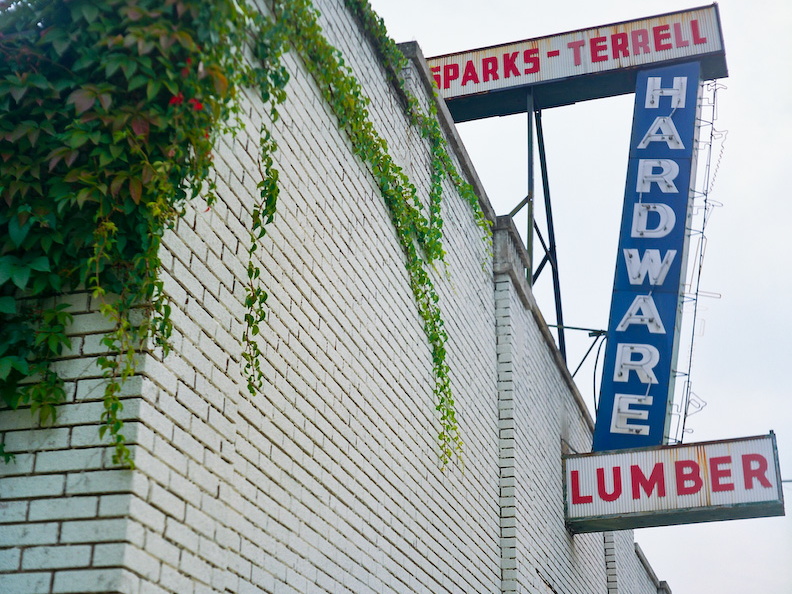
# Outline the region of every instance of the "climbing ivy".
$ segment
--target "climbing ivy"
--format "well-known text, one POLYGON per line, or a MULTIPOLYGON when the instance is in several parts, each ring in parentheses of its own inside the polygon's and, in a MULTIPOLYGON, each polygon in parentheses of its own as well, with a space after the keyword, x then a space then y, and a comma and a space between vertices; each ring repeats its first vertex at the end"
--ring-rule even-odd
POLYGON ((150 340, 168 350, 170 311, 159 275, 161 238, 181 214, 186 201, 202 193, 210 204, 215 198, 211 150, 217 134, 237 130, 239 88, 257 85, 263 93, 285 85, 281 66, 268 68, 277 49, 266 46, 268 25, 260 14, 231 0, 109 0, 99 3, 88 0, 26 0, 0 3, 0 196, 0 395, 10 408, 29 404, 42 423, 55 421, 57 404, 65 399, 64 383, 51 365, 73 346, 66 332, 71 318, 67 306, 46 298, 86 288, 115 329, 102 339, 107 352, 96 361, 106 379, 100 435, 108 434, 115 447, 114 463, 133 464, 122 432, 120 386, 136 372, 138 353, 150 340), (254 23, 263 35, 254 48, 261 61, 255 68, 242 58, 254 23))
MULTIPOLYGON (((89 0, 0 0, 0 339, 0 396, 10 408, 29 405, 42 424, 56 421, 57 405, 66 398, 65 384, 53 364, 73 347, 67 332, 73 316, 57 296, 86 288, 114 329, 102 339, 107 352, 96 360, 106 380, 99 434, 110 436, 116 464, 133 465, 123 434, 121 386, 136 373, 139 352, 154 343, 167 355, 171 312, 160 278, 160 247, 164 232, 176 223, 187 201, 203 194, 210 205, 216 198, 212 173, 212 147, 218 134, 238 132, 240 89, 256 88, 275 120, 288 78, 280 58, 287 44, 302 57, 359 158, 368 164, 391 214, 434 361, 441 464, 447 465, 462 447, 446 361, 446 333, 428 266, 443 259, 441 209, 442 181, 445 174, 469 202, 481 227, 489 229, 472 188, 457 174, 432 107, 425 115, 399 75, 405 60, 365 0, 347 0, 347 7, 360 19, 388 66, 388 75, 405 93, 407 117, 430 143, 433 168, 428 210, 424 208, 415 188, 389 155, 387 145, 368 117, 368 100, 342 57, 325 39, 309 0, 275 0, 270 19, 241 0, 108 0, 100 4, 89 0)), ((261 177, 251 222, 243 357, 250 394, 257 394, 265 383, 256 336, 266 316, 266 294, 254 256, 276 211, 278 179, 272 156, 277 146, 265 123, 261 130, 261 177)), ((8 457, 0 443, 0 456, 8 457)))

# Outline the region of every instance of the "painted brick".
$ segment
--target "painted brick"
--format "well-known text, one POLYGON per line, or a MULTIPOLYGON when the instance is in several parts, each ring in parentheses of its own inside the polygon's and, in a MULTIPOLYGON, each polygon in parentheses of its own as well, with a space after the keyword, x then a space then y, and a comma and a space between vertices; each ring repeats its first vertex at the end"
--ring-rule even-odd
POLYGON ((162 567, 160 583, 163 587, 172 592, 177 592, 187 594, 192 594, 194 591, 194 584, 190 578, 167 565, 162 567))
POLYGON ((106 464, 110 462, 109 451, 105 446, 100 448, 88 448, 40 452, 36 456, 36 464, 35 468, 36 472, 42 473, 59 471, 85 470, 100 469, 106 464))
POLYGON ((5 499, 14 499, 61 495, 64 491, 65 476, 61 474, 56 475, 22 476, 0 478, 0 498, 5 499))
POLYGON ((58 531, 58 524, 53 522, 49 523, 38 523, 10 524, 4 525, 0 531, 0 547, 11 546, 19 546, 56 543, 58 531))
POLYGON ((94 567, 113 566, 124 566, 133 568, 135 572, 147 580, 158 581, 161 568, 160 560, 135 546, 131 546, 120 543, 102 544, 94 546, 93 563, 94 567))
POLYGON ((153 484, 149 493, 149 500, 150 504, 166 513, 170 516, 178 520, 184 520, 185 514, 185 502, 178 497, 157 484, 153 484))
POLYGON ((23 553, 22 560, 22 569, 31 570, 84 567, 90 565, 91 555, 91 546, 85 545, 75 545, 73 546, 54 546, 32 547, 26 548, 23 553))
POLYGON ((124 540, 127 532, 127 519, 119 518, 121 519, 107 519, 83 521, 73 521, 63 522, 61 529, 60 540, 64 543, 89 543, 115 541, 120 541, 124 540))
POLYGON ((97 516, 98 501, 98 497, 69 497, 67 498, 39 499, 30 502, 30 509, 28 519, 32 521, 85 518, 91 518, 97 516))
POLYGON ((59 571, 55 573, 53 588, 51 592, 55 594, 66 594, 112 592, 134 593, 138 591, 139 578, 129 571, 113 569, 87 569, 79 571, 59 571))
POLYGON ((68 428, 61 428, 54 427, 50 428, 30 430, 22 432, 8 432, 5 437, 6 451, 10 452, 51 450, 56 449, 60 449, 69 447, 70 436, 68 428))
POLYGON ((166 518, 166 514, 156 509, 148 502, 136 497, 132 497, 129 502, 129 517, 138 521, 140 525, 160 533, 164 532, 166 518))
POLYGON ((132 491, 136 483, 133 479, 133 475, 130 471, 122 470, 96 470, 84 472, 71 473, 66 476, 66 494, 71 495, 116 492, 125 492, 132 491))
POLYGON ((50 584, 52 577, 51 572, 19 572, 21 573, 0 574, 0 592, 17 593, 27 593, 31 594, 46 593, 50 592, 50 584))
POLYGON ((18 548, 9 548, 0 550, 0 572, 10 572, 18 570, 20 565, 20 560, 22 551, 18 548))
POLYGON ((131 498, 126 494, 122 494, 120 495, 104 495, 99 498, 99 509, 98 516, 100 517, 117 516, 123 516, 129 513, 131 498))
POLYGON ((179 562, 180 552, 181 549, 178 546, 162 537, 161 535, 147 530, 145 537, 145 550, 151 555, 163 563, 173 566, 177 566, 179 562))
POLYGON ((21 522, 26 519, 28 510, 29 502, 25 500, 19 501, 8 501, 0 500, 0 524, 21 522))
MULTIPOLYGON (((0 477, 12 477, 18 475, 26 475, 31 473, 33 469, 35 461, 35 454, 15 453, 8 451, 14 454, 14 458, 10 463, 0 462, 0 477)), ((20 442, 21 447, 28 449, 24 437, 24 431, 14 433, 19 433, 23 436, 20 442)), ((0 498, 2 495, 2 491, 0 488, 0 498)), ((14 435, 12 433, 8 435, 14 435)))

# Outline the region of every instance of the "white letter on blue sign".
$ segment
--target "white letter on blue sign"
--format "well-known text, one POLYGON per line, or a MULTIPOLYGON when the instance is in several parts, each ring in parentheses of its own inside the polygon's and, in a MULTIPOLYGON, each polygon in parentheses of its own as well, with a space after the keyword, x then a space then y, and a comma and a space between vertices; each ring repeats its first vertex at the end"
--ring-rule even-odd
POLYGON ((661 77, 648 77, 647 82, 647 90, 645 104, 645 108, 655 108, 659 107, 659 98, 662 96, 668 96, 672 97, 671 104, 673 108, 685 108, 687 84, 687 77, 674 77, 673 88, 661 88, 661 77))
POLYGON ((631 420, 648 420, 648 410, 636 410, 631 408, 631 404, 647 405, 651 405, 653 401, 652 396, 639 396, 616 393, 614 400, 614 404, 610 428, 611 433, 649 435, 649 426, 645 425, 633 425, 628 422, 631 420))
POLYGON ((648 273, 650 285, 662 285, 673 261, 677 253, 677 250, 667 250, 665 255, 661 262, 660 255, 660 251, 656 249, 648 249, 644 251, 643 257, 639 257, 639 253, 638 249, 630 248, 624 248, 623 253, 628 274, 628 279, 631 285, 639 285, 643 283, 648 273))
POLYGON ((636 192, 643 193, 647 193, 651 191, 651 183, 655 182, 663 193, 679 193, 673 181, 679 175, 679 166, 675 161, 668 159, 639 159, 636 188, 636 192), (654 168, 661 168, 660 172, 654 174, 654 168))
POLYGON ((670 116, 658 116, 650 126, 649 129, 639 144, 637 148, 644 149, 652 142, 664 142, 668 145, 669 149, 677 149, 681 150, 685 148, 680 138, 680 136, 672 119, 670 116))
POLYGON ((658 381, 652 369, 660 362, 660 355, 658 349, 652 345, 644 344, 640 344, 622 343, 617 345, 616 364, 614 372, 613 381, 618 382, 628 382, 629 371, 635 371, 641 383, 657 384, 658 381), (638 360, 632 360, 632 354, 638 354, 641 358, 638 360))
POLYGON ((657 334, 665 334, 666 332, 655 303, 651 295, 637 295, 617 327, 615 331, 626 331, 631 324, 646 325, 650 333, 657 334))
POLYGON ((676 220, 676 216, 672 208, 666 204, 658 203, 639 203, 634 205, 631 233, 631 237, 636 238, 661 238, 671 233, 674 227, 676 220), (652 230, 648 227, 649 212, 656 212, 659 216, 659 220, 656 226, 652 230))

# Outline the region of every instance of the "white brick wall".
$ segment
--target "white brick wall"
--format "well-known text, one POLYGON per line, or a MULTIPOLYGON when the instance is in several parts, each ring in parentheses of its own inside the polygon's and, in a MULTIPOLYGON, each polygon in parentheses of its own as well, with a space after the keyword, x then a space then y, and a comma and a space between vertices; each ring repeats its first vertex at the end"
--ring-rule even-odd
MULTIPOLYGON (((53 428, 31 430, 29 411, 0 411, 0 430, 17 463, 0 467, 0 592, 240 592, 607 592, 603 535, 570 535, 564 528, 560 457, 563 439, 582 452, 589 446, 591 428, 523 282, 519 251, 510 243, 508 230, 497 231, 494 262, 467 206, 447 183, 443 211, 447 265, 432 272, 449 336, 448 360, 465 447, 465 472, 438 470, 431 355, 409 286, 402 256, 387 210, 366 167, 355 158, 300 60, 291 54, 285 58, 292 77, 276 131, 281 191, 276 219, 257 254, 269 300, 261 340, 267 384, 260 395, 250 399, 241 370, 247 231, 257 179, 258 122, 267 115, 253 93, 248 96, 246 129, 237 139, 223 139, 215 149, 219 201, 210 209, 195 202, 163 245, 164 283, 173 305, 173 350, 169 356, 145 355, 139 376, 124 386, 124 419, 137 470, 114 469, 97 433, 103 387, 95 363, 105 325, 87 294, 74 295, 76 348, 58 367, 67 379, 70 396, 53 428)), ((341 50, 371 98, 372 120, 425 200, 430 178, 428 147, 403 116, 397 96, 367 42, 339 0, 318 1, 326 36, 341 50)), ((644 580, 629 536, 615 542, 630 569, 619 580, 644 580)), ((423 70, 409 72, 410 85, 426 105, 423 70)), ((453 157, 467 167, 463 148, 453 157)))

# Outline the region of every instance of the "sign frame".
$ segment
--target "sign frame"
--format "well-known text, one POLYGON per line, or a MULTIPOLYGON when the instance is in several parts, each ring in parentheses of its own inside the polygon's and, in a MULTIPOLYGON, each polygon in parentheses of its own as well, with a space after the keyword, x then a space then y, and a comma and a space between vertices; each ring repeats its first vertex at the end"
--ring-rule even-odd
MULTIPOLYGON (((562 457, 564 484, 564 508, 567 527, 573 533, 595 532, 738 519, 785 515, 783 489, 775 432, 770 431, 767 435, 675 445, 566 455, 562 457), (594 495, 591 477, 578 478, 573 484, 572 473, 576 471, 589 470, 598 462, 602 463, 604 482, 610 479, 604 468, 615 463, 621 459, 621 464, 642 464, 645 469, 650 463, 674 465, 689 462, 699 464, 700 478, 703 482, 709 481, 709 491, 702 485, 703 493, 672 495, 667 499, 663 496, 663 505, 658 505, 659 509, 637 509, 625 511, 625 502, 614 500, 610 503, 594 495), (734 489, 722 496, 722 500, 735 499, 725 503, 711 503, 721 495, 712 493, 712 486, 716 480, 722 486, 729 480, 739 487, 737 474, 741 472, 737 461, 733 461, 734 468, 727 471, 725 465, 716 454, 735 451, 735 459, 741 449, 761 451, 768 457, 765 476, 772 484, 763 497, 748 501, 740 501, 734 489), (592 514, 586 515, 574 511, 573 492, 578 494, 578 499, 591 497, 592 514), (688 505, 695 498, 710 500, 710 505, 688 505), (669 502, 675 497, 680 503, 676 507, 669 502), (710 473, 713 467, 717 474, 710 473)), ((679 470, 672 471, 661 467, 666 476, 679 478, 679 470)), ((757 486, 756 477, 751 477, 751 489, 757 486)), ((604 490, 615 491, 615 486, 608 484, 604 490)), ((629 500, 625 486, 624 499, 629 500)), ((652 473, 642 471, 642 477, 652 473)), ((642 501, 637 506, 651 504, 642 501)), ((743 472, 746 463, 742 457, 743 472)), ((683 475, 689 482, 690 475, 683 475)), ((626 474, 623 481, 628 482, 626 474)))
POLYGON ((695 8, 525 40, 427 58, 427 63, 455 123, 528 111, 526 96, 530 89, 533 96, 533 105, 536 110, 572 104, 581 101, 633 93, 638 70, 683 62, 699 61, 702 69, 702 80, 709 80, 728 76, 718 4, 695 8), (463 81, 468 62, 472 64, 480 83, 461 93, 454 91, 444 75, 445 68, 456 68, 456 80, 463 81), (627 49, 619 52, 612 39, 635 31, 646 31, 647 51, 628 37, 627 49), (499 76, 485 82, 487 66, 497 69, 490 72, 499 76), (707 39, 707 43, 695 44, 696 35, 707 39), (703 20, 695 29, 691 24, 703 20), (593 64, 592 59, 604 61, 593 64), (613 59, 603 59, 612 54, 613 59))

